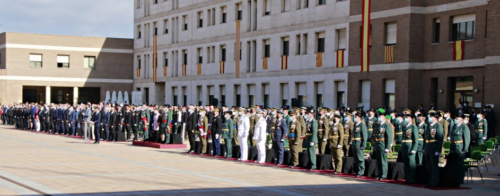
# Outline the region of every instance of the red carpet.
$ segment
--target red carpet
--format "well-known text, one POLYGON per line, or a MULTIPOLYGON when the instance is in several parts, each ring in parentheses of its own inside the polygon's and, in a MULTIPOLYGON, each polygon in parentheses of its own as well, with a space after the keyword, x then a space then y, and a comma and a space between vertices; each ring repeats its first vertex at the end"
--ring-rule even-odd
POLYGON ((142 141, 134 141, 132 144, 135 146, 139 146, 155 148, 164 149, 184 149, 188 146, 185 144, 164 144, 152 142, 142 141))

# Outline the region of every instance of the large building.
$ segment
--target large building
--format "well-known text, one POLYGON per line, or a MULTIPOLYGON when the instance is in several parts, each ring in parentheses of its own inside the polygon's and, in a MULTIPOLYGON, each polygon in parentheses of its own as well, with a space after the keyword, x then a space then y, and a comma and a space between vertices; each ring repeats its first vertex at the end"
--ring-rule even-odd
POLYGON ((134 89, 143 92, 147 102, 162 104, 212 104, 234 106, 262 105, 276 107, 284 105, 308 105, 338 108, 343 106, 371 108, 384 107, 400 110, 405 107, 416 109, 419 104, 423 104, 426 110, 432 102, 441 110, 453 110, 462 102, 468 102, 468 107, 480 109, 487 105, 500 106, 500 96, 498 91, 500 63, 500 2, 491 0, 371 0, 370 51, 370 68, 368 72, 361 72, 361 38, 362 0, 187 0, 135 0, 134 70, 134 89), (240 53, 239 74, 236 74, 237 41, 239 37, 240 53), (157 39, 157 68, 153 69, 154 59, 155 35, 157 39), (238 19, 241 33, 237 33, 238 19))
POLYGON ((73 103, 88 102, 97 103, 105 100, 106 91, 132 91, 133 83, 133 39, 127 39, 49 35, 5 32, 0 34, 0 103, 11 104, 25 102, 52 103, 73 103))

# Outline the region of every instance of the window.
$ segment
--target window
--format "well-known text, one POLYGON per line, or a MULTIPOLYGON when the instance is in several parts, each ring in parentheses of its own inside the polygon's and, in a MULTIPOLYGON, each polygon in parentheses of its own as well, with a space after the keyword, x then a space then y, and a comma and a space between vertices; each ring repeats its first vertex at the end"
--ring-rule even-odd
POLYGON ((389 80, 385 80, 385 105, 388 109, 389 112, 395 108, 395 80, 393 79, 389 80))
POLYGON ((137 39, 140 39, 141 37, 141 27, 139 24, 137 27, 137 39))
POLYGON ((186 31, 188 30, 188 24, 187 15, 184 15, 183 18, 183 22, 184 26, 183 24, 183 30, 186 31))
POLYGON ((309 7, 309 0, 304 0, 304 6, 302 7, 307 8, 309 7))
POLYGON ((337 31, 337 50, 345 50, 347 46, 346 31, 346 29, 340 29, 338 30, 337 31))
POLYGON ((288 84, 286 83, 282 83, 280 84, 281 98, 282 102, 282 106, 284 106, 288 105, 288 84))
POLYGON ((157 22, 155 22, 153 23, 154 29, 154 35, 157 36, 158 34, 158 27, 157 22))
POLYGON ((236 18, 237 22, 238 20, 242 20, 242 11, 243 7, 241 3, 237 3, 239 4, 236 4, 236 18))
POLYGON ((291 0, 282 0, 282 4, 281 2, 282 8, 282 12, 286 12, 290 11, 290 5, 291 7, 290 3, 291 5, 291 0))
POLYGON ((326 4, 326 0, 318 0, 318 5, 325 5, 326 4))
POLYGON ((236 106, 240 107, 241 105, 241 87, 240 85, 236 85, 234 86, 235 92, 234 90, 235 94, 235 100, 236 106))
POLYGON ((303 53, 304 55, 308 53, 307 52, 308 47, 307 49, 308 43, 308 34, 303 34, 303 41, 304 39, 303 43, 304 47, 302 55, 303 53))
POLYGON ((214 7, 211 12, 211 15, 210 15, 208 20, 210 21, 211 20, 212 25, 215 25, 216 23, 216 19, 215 15, 216 17, 216 11, 214 7))
POLYGON ((168 67, 168 54, 166 51, 164 54, 164 67, 168 67))
POLYGON ((141 60, 140 56, 137 56, 138 64, 138 69, 141 69, 141 60))
POLYGON ((141 8, 141 0, 136 0, 136 9, 137 9, 141 8))
POLYGON ((440 19, 438 18, 433 20, 433 39, 432 43, 439 43, 440 41, 440 19))
POLYGON ((202 48, 198 48, 197 51, 198 60, 198 64, 202 64, 203 62, 202 48))
POLYGON ((283 37, 282 40, 282 55, 285 56, 289 56, 289 37, 283 37))
POLYGON ((65 55, 58 55, 57 58, 57 67, 60 68, 69 68, 69 56, 65 55))
POLYGON ((386 23, 386 45, 396 45, 397 41, 397 23, 386 23))
POLYGON ((179 0, 172 0, 172 10, 178 9, 179 5, 179 0))
POLYGON ((453 18, 452 31, 452 41, 463 40, 470 40, 475 38, 475 14, 468 14, 466 15, 454 16, 453 18))
POLYGON ((263 84, 262 86, 263 92, 263 96, 264 108, 268 108, 269 107, 269 103, 270 89, 270 85, 268 84, 263 84))
POLYGON ((224 61, 225 63, 226 59, 226 45, 219 46, 221 47, 221 51, 220 49, 221 53, 221 61, 224 61))
POLYGON ((207 47, 207 54, 206 52, 207 59, 207 63, 211 63, 211 47, 207 47))
POLYGON ((263 41, 264 45, 264 56, 265 58, 269 58, 270 56, 270 40, 268 39, 263 41))
POLYGON ((154 0, 154 4, 158 4, 158 0, 154 0))
POLYGON ((188 61, 187 63, 188 59, 188 55, 186 50, 184 50, 182 51, 183 55, 183 65, 187 65, 188 61))
POLYGON ((271 0, 264 0, 264 15, 270 15, 271 13, 271 0))
POLYGON ((227 22, 227 9, 224 5, 224 7, 221 7, 221 24, 223 24, 227 22))
POLYGON ((319 32, 321 33, 317 33, 317 52, 320 53, 324 53, 325 51, 325 33, 323 32, 319 32))
POLYGON ((295 45, 296 49, 296 55, 300 55, 301 53, 301 38, 300 34, 298 35, 296 35, 296 47, 295 45))
POLYGON ((164 22, 164 34, 168 34, 168 19, 165 19, 164 22))
POLYGON ((93 56, 84 56, 84 69, 95 69, 95 58, 97 57, 93 56))
POLYGON ((323 99, 324 91, 324 86, 323 82, 317 82, 316 84, 315 82, 316 92, 316 107, 323 107, 324 103, 324 97, 323 99))
POLYGON ((296 9, 299 10, 302 8, 302 0, 295 0, 297 1, 296 5, 296 9))
POLYGON ((30 54, 29 58, 30 62, 30 67, 33 68, 41 68, 42 66, 42 55, 40 54, 30 54))
POLYGON ((198 13, 198 28, 202 28, 203 26, 203 12, 201 11, 199 12, 198 13))

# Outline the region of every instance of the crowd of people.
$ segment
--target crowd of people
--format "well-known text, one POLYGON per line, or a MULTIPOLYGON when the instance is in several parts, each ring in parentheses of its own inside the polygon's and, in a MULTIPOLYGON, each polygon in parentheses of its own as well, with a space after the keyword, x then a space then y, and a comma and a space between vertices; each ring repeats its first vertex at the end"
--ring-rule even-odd
POLYGON ((404 165, 406 183, 415 183, 416 165, 424 163, 429 174, 428 187, 436 187, 439 182, 439 169, 438 164, 446 161, 446 166, 456 172, 456 179, 464 179, 464 159, 472 147, 482 144, 486 139, 494 136, 494 111, 488 105, 481 113, 462 104, 455 112, 436 110, 432 104, 426 113, 421 105, 416 110, 404 109, 400 112, 395 110, 389 111, 382 108, 365 111, 361 108, 356 109, 344 108, 336 109, 326 108, 300 107, 265 108, 259 105, 248 108, 235 107, 195 106, 145 105, 139 106, 106 103, 70 105, 71 104, 46 104, 28 103, 12 105, 2 105, 0 113, 3 124, 9 124, 21 129, 74 136, 86 136, 95 139, 95 144, 99 144, 100 140, 115 141, 132 141, 141 140, 168 144, 172 142, 171 134, 181 134, 189 139, 190 148, 188 153, 196 153, 195 144, 199 140, 201 153, 229 158, 233 157, 232 146, 240 146, 240 160, 247 161, 249 145, 257 148, 257 163, 264 163, 266 159, 266 152, 269 148, 274 150, 276 164, 280 165, 284 163, 284 149, 288 146, 291 156, 290 167, 293 168, 299 165, 299 152, 305 151, 309 159, 308 169, 316 169, 316 154, 326 154, 328 148, 332 156, 332 163, 335 173, 342 173, 342 157, 349 156, 354 157, 358 177, 364 174, 365 149, 369 141, 372 147, 371 159, 376 159, 378 172, 377 180, 387 179, 388 167, 388 155, 394 145, 402 145, 399 154, 404 165), (446 140, 451 143, 449 154, 445 159, 443 152, 443 144, 446 140))

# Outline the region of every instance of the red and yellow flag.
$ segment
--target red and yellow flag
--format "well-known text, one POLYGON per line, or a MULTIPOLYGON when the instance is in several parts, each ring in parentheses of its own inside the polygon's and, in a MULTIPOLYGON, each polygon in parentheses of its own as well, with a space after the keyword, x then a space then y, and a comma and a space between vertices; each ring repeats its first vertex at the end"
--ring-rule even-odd
POLYGON ((267 70, 268 68, 268 59, 269 58, 265 57, 263 59, 263 70, 267 70))
POLYGON ((463 60, 464 58, 464 41, 462 40, 458 41, 456 41, 454 42, 453 51, 453 60, 456 61, 463 60))
POLYGON ((395 46, 393 45, 389 46, 385 46, 385 63, 393 63, 394 61, 394 50, 395 46))
POLYGON ((283 55, 281 59, 281 70, 287 70, 288 66, 288 57, 289 56, 283 55))
POLYGON ((202 71, 202 67, 201 64, 197 64, 197 75, 201 75, 202 71))
POLYGON ((322 67, 323 60, 323 56, 322 54, 324 53, 318 52, 317 51, 316 58, 316 67, 322 67))
POLYGON ((136 77, 138 77, 139 79, 140 75, 140 68, 139 68, 137 69, 136 70, 136 77))
POLYGON ((361 41, 362 45, 361 50, 361 72, 368 72, 369 70, 369 47, 370 23, 370 12, 371 0, 363 0, 362 13, 362 31, 361 35, 362 35, 361 41))
POLYGON ((157 80, 157 36, 155 36, 157 35, 153 36, 153 82, 156 82, 157 80))
POLYGON ((337 68, 343 68, 344 66, 344 51, 346 50, 337 50, 337 68))
POLYGON ((165 78, 167 75, 167 68, 169 67, 165 66, 163 68, 163 72, 165 78))
POLYGON ((187 74, 187 65, 182 65, 182 76, 186 76, 187 74))
POLYGON ((220 63, 220 74, 224 74, 225 72, 225 63, 226 62, 222 61, 220 63))

